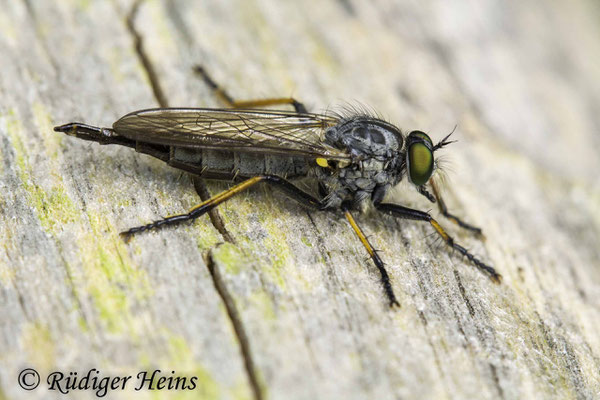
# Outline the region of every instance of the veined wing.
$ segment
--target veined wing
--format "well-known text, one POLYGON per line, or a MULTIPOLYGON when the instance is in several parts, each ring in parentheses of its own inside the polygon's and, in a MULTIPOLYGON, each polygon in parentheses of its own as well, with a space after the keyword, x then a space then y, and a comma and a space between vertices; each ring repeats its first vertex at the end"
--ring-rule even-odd
POLYGON ((247 152, 255 152, 312 157, 323 157, 329 159, 345 160, 350 158, 349 154, 323 142, 323 134, 326 129, 339 123, 339 118, 317 114, 270 110, 190 108, 158 108, 138 111, 125 115, 113 124, 113 130, 118 134, 131 139, 148 143, 193 148, 205 148, 247 152))

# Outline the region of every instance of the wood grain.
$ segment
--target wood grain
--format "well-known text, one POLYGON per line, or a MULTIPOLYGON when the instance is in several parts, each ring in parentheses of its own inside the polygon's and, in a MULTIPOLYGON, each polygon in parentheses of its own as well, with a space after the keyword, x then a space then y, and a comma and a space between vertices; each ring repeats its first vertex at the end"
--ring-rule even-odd
MULTIPOLYGON (((40 2, 3 0, 0 15, 0 335, 0 399, 56 397, 44 380, 52 372, 100 370, 102 376, 125 376, 160 369, 165 376, 197 376, 196 390, 110 390, 108 398, 149 398, 304 399, 365 398, 516 399, 525 398, 592 399, 600 396, 600 186, 597 173, 600 169, 600 35, 598 6, 591 1, 555 2, 514 1, 398 2, 389 0, 280 2, 264 0, 216 1, 150 0, 138 3, 101 1, 40 2), (211 219, 203 217, 192 224, 138 236, 125 244, 117 232, 187 209, 200 202, 189 176, 129 149, 88 143, 53 132, 52 126, 75 120, 105 127, 129 111, 156 106, 219 106, 218 100, 191 70, 200 63, 237 99, 294 95, 315 112, 364 103, 405 130, 422 129, 439 140, 457 124, 456 143, 445 149, 445 201, 453 212, 485 230, 484 242, 439 217, 456 240, 496 267, 505 280, 498 286, 435 239, 429 226, 375 214, 359 215, 359 222, 383 257, 402 309, 389 311, 376 270, 341 214, 307 211, 269 187, 258 187, 225 203, 211 219), (36 368, 43 380, 39 388, 28 392, 18 386, 17 377, 22 368, 36 368)), ((388 200, 425 210, 433 208, 407 184, 401 184, 388 200)), ((230 185, 208 181, 204 189, 214 195, 230 185)), ((93 389, 70 392, 70 398, 95 398, 93 389)))

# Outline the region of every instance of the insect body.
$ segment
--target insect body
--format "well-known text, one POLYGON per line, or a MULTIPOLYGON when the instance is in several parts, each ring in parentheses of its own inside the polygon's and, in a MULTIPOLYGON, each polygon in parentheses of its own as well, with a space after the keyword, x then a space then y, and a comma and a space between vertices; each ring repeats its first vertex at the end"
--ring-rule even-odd
MULTIPOLYGON (((132 228, 122 233, 127 237, 140 232, 197 218, 235 195, 260 182, 271 184, 304 205, 320 210, 341 210, 380 271, 383 286, 391 306, 398 304, 384 264, 353 217, 352 210, 371 207, 395 217, 429 222, 445 243, 463 255, 473 264, 499 283, 501 278, 498 273, 455 242, 429 213, 383 202, 386 193, 406 176, 419 192, 433 202, 437 201, 443 214, 464 228, 481 232, 448 213, 431 177, 435 168, 434 153, 449 143, 448 136, 435 145, 425 132, 413 131, 406 136, 396 127, 378 118, 366 115, 343 116, 308 113, 302 104, 292 99, 276 99, 242 103, 246 106, 292 103, 297 111, 257 110, 253 109, 161 108, 137 111, 126 115, 115 122, 111 128, 101 128, 79 123, 71 123, 56 127, 55 131, 104 144, 124 145, 162 160, 172 166, 209 179, 233 180, 239 182, 228 190, 207 200, 186 213, 165 218, 143 226, 132 228), (290 179, 312 177, 319 185, 318 195, 297 188, 290 179), (429 183, 433 191, 433 196, 425 189, 429 183)), ((239 106, 208 77, 204 75, 205 80, 226 101, 234 106, 239 106)))

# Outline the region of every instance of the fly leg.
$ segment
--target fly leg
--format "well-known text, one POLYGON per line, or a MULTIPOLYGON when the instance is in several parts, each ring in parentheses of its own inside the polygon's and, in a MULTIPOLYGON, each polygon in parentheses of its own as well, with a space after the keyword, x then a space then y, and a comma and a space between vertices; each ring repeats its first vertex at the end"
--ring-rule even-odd
POLYGON ((390 303, 390 307, 396 306, 400 307, 400 305, 396 298, 391 284, 390 279, 383 262, 375 250, 370 243, 362 230, 358 225, 349 210, 348 206, 345 203, 341 205, 346 218, 363 245, 366 249, 379 271, 381 276, 382 285, 390 303))
POLYGON ((427 198, 430 202, 434 203, 436 202, 436 198, 428 192, 424 185, 422 185, 417 187, 417 189, 419 193, 420 194, 427 198))
POLYGON ((421 211, 393 204, 382 203, 375 206, 380 211, 398 218, 429 222, 435 230, 447 245, 457 251, 464 256, 474 265, 489 276, 495 283, 500 283, 502 278, 502 277, 493 267, 489 266, 481 261, 460 245, 454 242, 453 238, 447 234, 445 230, 439 225, 439 223, 426 212, 421 211))
POLYGON ((241 109, 246 108, 257 108, 278 105, 292 105, 297 113, 307 113, 307 109, 302 103, 291 97, 275 98, 248 100, 235 100, 219 85, 211 78, 202 66, 196 66, 194 70, 213 91, 220 101, 229 107, 241 109))
POLYGON ((436 184, 433 179, 430 182, 435 198, 437 202, 440 213, 446 217, 446 218, 459 226, 463 228, 471 231, 478 235, 483 235, 482 230, 479 228, 467 223, 463 221, 459 218, 449 212, 440 194, 440 192, 436 184))
POLYGON ((183 222, 193 220, 205 214, 227 200, 260 182, 271 184, 279 188, 288 195, 302 204, 318 210, 325 210, 325 203, 300 189, 285 179, 274 175, 260 175, 246 180, 217 195, 216 195, 196 206, 186 213, 169 216, 163 219, 144 225, 132 228, 121 233, 121 236, 127 240, 134 234, 145 231, 159 228, 168 225, 172 225, 183 222))
POLYGON ((418 192, 425 197, 432 203, 437 203, 439 211, 443 215, 448 219, 459 226, 465 229, 473 231, 476 235, 483 236, 482 230, 479 228, 465 222, 456 216, 448 212, 447 206, 442 198, 440 193, 433 179, 428 182, 430 182, 433 191, 433 195, 427 191, 424 185, 418 187, 418 192))

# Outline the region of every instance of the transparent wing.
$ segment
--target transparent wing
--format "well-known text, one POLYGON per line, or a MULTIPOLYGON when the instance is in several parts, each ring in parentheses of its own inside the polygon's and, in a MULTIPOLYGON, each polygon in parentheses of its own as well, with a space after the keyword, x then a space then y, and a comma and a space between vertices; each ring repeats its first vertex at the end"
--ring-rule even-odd
POLYGON ((192 108, 158 108, 133 112, 124 116, 113 124, 113 130, 124 137, 148 143, 194 148, 207 148, 246 152, 258 152, 276 154, 285 154, 343 160, 351 158, 348 153, 323 143, 323 132, 329 127, 339 123, 339 118, 319 114, 264 110, 255 110, 192 108))

